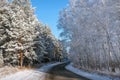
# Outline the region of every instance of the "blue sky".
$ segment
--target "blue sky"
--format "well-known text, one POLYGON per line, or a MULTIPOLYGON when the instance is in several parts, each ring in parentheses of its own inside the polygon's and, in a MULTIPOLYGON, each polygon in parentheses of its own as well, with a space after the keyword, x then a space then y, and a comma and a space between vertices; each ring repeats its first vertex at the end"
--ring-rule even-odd
POLYGON ((66 7, 69 1, 70 0, 31 0, 32 6, 35 7, 36 7, 35 13, 40 21, 43 23, 48 25, 49 26, 50 26, 52 32, 58 39, 59 37, 59 31, 56 26, 58 21, 59 13, 59 11, 66 7))

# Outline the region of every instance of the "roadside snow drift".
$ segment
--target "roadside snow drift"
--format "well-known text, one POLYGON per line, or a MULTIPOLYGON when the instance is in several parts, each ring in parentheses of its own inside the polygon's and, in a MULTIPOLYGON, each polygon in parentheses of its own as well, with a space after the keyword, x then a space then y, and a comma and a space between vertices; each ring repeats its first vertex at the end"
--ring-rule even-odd
MULTIPOLYGON (((53 67, 59 64, 62 64, 58 62, 59 63, 49 64, 45 65, 39 69, 33 70, 25 70, 17 72, 13 74, 8 75, 1 77, 0 78, 0 80, 44 80, 45 78, 46 72, 53 67)), ((0 75, 0 77, 1 76, 3 75, 0 75)))
POLYGON ((96 80, 120 80, 120 79, 116 78, 114 79, 108 78, 110 77, 100 75, 93 73, 89 73, 79 69, 73 67, 71 63, 70 65, 66 66, 66 69, 81 76, 85 77, 89 79, 96 80))

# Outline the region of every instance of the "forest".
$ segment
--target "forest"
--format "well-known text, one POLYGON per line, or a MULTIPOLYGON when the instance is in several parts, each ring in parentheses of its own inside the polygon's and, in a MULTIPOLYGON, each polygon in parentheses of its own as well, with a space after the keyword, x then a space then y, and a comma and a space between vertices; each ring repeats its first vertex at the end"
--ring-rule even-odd
MULTIPOLYGON (((32 4, 34 2, 31 0, 0 0, 0 80, 120 80, 120 0, 68 0, 69 2, 63 9, 63 7, 63 1, 56 3, 55 0, 50 0, 54 2, 50 2, 46 0, 46 4, 62 4, 53 6, 56 7, 50 10, 43 8, 51 12, 56 13, 56 11, 60 5, 62 8, 59 12, 58 17, 55 28, 60 29, 60 37, 56 38, 56 35, 52 33, 57 31, 53 30, 53 28, 39 20, 38 16, 35 12, 36 8, 34 8, 32 4)), ((50 15, 48 12, 47 15, 51 16, 51 22, 56 15, 50 15)), ((36 1, 36 6, 42 5, 42 3, 37 4, 36 1)), ((47 19, 46 22, 50 22, 47 19)), ((42 8, 41 11, 42 13, 42 8)))
POLYGON ((32 7, 29 0, 7 0, 0 0, 0 64, 1 66, 5 65, 22 66, 32 66, 45 62, 58 61, 62 59, 63 57, 63 49, 61 41, 56 38, 55 37, 51 32, 50 28, 46 25, 41 23, 37 18, 34 13, 34 8, 32 8, 32 7))

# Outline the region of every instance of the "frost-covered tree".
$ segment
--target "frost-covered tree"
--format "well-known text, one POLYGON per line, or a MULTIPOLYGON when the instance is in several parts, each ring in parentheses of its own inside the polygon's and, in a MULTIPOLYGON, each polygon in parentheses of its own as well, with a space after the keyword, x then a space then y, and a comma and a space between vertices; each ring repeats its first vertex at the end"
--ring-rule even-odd
MULTIPOLYGON (((20 5, 20 2, 16 0, 15 0, 16 2, 13 1, 12 3, 6 3, 9 5, 3 5, 5 6, 1 8, 1 26, 3 27, 6 39, 5 37, 3 40, 2 42, 1 40, 1 45, 2 45, 1 47, 5 49, 5 53, 3 54, 4 58, 5 56, 4 61, 12 64, 21 64, 22 67, 23 61, 22 55, 23 56, 29 58, 33 60, 35 57, 35 53, 33 53, 32 45, 34 44, 33 40, 36 36, 37 32, 35 32, 35 28, 37 25, 36 26, 37 20, 35 16, 34 17, 33 11, 30 7, 30 5, 28 8, 28 5, 22 5, 22 2, 20 5), (19 63, 19 59, 21 60, 19 63), (27 53, 28 51, 29 53, 29 54, 27 53), (32 58, 29 57, 32 56, 32 58)), ((28 2, 24 3, 24 4, 28 4, 26 3, 28 2)))
POLYGON ((115 71, 115 68, 119 67, 119 57, 120 59, 119 50, 119 27, 120 21, 119 16, 120 4, 119 0, 70 0, 69 5, 69 6, 65 8, 60 12, 60 16, 59 21, 58 28, 63 30, 63 32, 61 34, 62 38, 67 41, 69 46, 70 46, 70 53, 74 63, 75 63, 75 65, 79 66, 82 68, 98 70, 97 69, 103 70, 101 69, 107 69, 110 71, 115 71))
POLYGON ((57 39, 53 36, 49 27, 47 26, 45 26, 42 31, 44 31, 40 34, 42 38, 43 39, 45 39, 40 41, 44 41, 41 43, 44 43, 45 47, 45 51, 48 53, 44 54, 50 59, 48 60, 57 60, 61 57, 59 56, 62 56, 62 47, 57 39))
MULTIPOLYGON (((52 34, 49 28, 40 23, 34 14, 34 9, 32 8, 29 0, 13 0, 9 1, 5 0, 1 0, 0 3, 1 4, 0 7, 0 55, 1 59, 0 61, 1 63, 4 62, 4 64, 8 64, 24 66, 33 65, 42 62, 42 61, 44 58, 44 54, 48 54, 51 55, 55 54, 58 55, 62 53, 58 51, 60 51, 59 48, 60 47, 58 41, 52 34)), ((56 58, 55 57, 57 56, 50 56, 49 58, 52 59, 52 57, 56 58)))

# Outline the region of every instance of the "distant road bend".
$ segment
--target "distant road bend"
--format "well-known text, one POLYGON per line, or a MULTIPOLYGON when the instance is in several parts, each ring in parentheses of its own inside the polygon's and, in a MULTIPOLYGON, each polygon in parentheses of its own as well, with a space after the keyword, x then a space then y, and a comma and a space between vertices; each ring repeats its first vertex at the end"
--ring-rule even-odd
POLYGON ((45 78, 47 78, 44 80, 90 80, 88 79, 83 77, 69 71, 65 69, 65 66, 69 63, 64 63, 66 64, 61 64, 54 67, 50 70, 49 71, 45 78))

